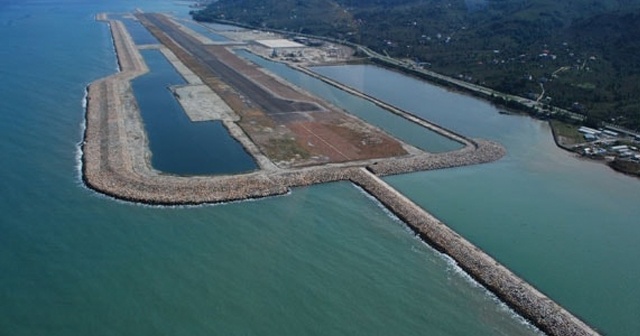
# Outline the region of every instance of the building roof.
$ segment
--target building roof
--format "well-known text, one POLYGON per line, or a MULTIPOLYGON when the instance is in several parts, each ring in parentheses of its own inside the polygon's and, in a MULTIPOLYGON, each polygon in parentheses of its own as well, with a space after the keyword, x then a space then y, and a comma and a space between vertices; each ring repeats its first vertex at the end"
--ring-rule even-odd
POLYGON ((270 40, 256 40, 255 42, 259 44, 268 48, 301 48, 305 47, 305 45, 292 41, 284 39, 274 39, 270 40))

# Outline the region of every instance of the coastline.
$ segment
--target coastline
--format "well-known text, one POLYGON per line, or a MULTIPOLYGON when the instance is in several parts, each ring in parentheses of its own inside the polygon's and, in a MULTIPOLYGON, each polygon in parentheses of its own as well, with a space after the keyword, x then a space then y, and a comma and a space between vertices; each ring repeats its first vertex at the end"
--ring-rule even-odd
POLYGON ((602 157, 591 157, 582 155, 571 146, 563 143, 563 138, 556 129, 553 122, 549 121, 549 126, 551 130, 554 142, 556 146, 572 154, 576 158, 606 165, 608 167, 617 173, 636 178, 640 178, 640 162, 629 162, 624 160, 620 160, 617 158, 612 161, 607 160, 602 157))
MULTIPOLYGON (((427 243, 453 258, 467 273, 542 330, 552 335, 598 335, 592 329, 524 281, 380 179, 381 176, 491 162, 503 157, 506 151, 500 144, 484 140, 473 140, 462 137, 466 146, 462 149, 441 154, 424 153, 407 157, 350 162, 291 169, 274 168, 241 175, 184 177, 163 174, 150 167, 146 136, 138 108, 129 83, 131 79, 148 71, 123 25, 117 21, 109 21, 113 36, 121 72, 95 82, 88 86, 85 137, 82 149, 82 164, 83 180, 89 188, 119 199, 148 204, 178 205, 226 202, 286 194, 290 188, 337 181, 349 181, 361 187, 407 224, 427 243)), ((107 21, 106 16, 98 17, 107 21)))
POLYGON ((121 72, 89 84, 86 116, 87 124, 83 149, 83 179, 87 186, 96 191, 121 199, 141 203, 167 205, 215 203, 265 197, 287 193, 290 188, 349 179, 349 175, 339 171, 357 167, 367 167, 381 176, 491 162, 505 155, 504 147, 489 141, 469 139, 414 117, 413 122, 417 122, 428 128, 465 144, 462 149, 440 154, 421 152, 403 157, 344 162, 301 168, 278 168, 267 158, 251 145, 251 141, 233 121, 225 120, 225 125, 260 164, 261 170, 239 175, 195 176, 189 177, 164 174, 153 169, 149 160, 151 154, 148 149, 146 136, 138 108, 129 83, 130 80, 149 71, 121 21, 107 19, 106 15, 100 15, 98 19, 107 20, 111 28, 121 72))

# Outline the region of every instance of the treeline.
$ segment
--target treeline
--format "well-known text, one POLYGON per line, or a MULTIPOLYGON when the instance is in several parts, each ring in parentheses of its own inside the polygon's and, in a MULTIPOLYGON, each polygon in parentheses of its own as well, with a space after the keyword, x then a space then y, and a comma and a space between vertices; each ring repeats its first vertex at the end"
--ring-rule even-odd
POLYGON ((544 90, 545 103, 586 115, 591 119, 611 122, 633 129, 640 129, 640 51, 640 0, 575 0, 571 1, 537 0, 279 0, 220 0, 193 14, 196 20, 207 21, 222 19, 245 23, 257 27, 266 27, 300 33, 328 36, 364 45, 378 52, 401 58, 406 58, 440 73, 508 93, 537 99, 544 90))

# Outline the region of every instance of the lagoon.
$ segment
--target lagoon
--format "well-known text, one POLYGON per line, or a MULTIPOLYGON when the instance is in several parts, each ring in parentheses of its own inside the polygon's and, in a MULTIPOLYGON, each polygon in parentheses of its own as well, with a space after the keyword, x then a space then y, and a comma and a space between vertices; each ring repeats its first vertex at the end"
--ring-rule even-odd
POLYGON ((192 122, 188 117, 170 90, 169 86, 186 84, 182 78, 160 51, 156 50, 142 50, 142 55, 151 72, 132 80, 132 87, 138 103, 147 135, 152 156, 151 161, 152 167, 162 172, 181 175, 205 175, 241 173, 257 169, 257 165, 251 156, 246 152, 241 144, 231 136, 221 121, 212 121, 192 122))
POLYGON ((386 180, 395 187, 572 312, 601 331, 613 335, 631 335, 640 329, 640 320, 636 318, 640 312, 640 266, 635 262, 640 256, 640 227, 637 223, 640 216, 640 180, 619 174, 601 164, 579 159, 555 146, 548 124, 525 117, 498 114, 496 108, 483 101, 422 82, 416 79, 374 66, 359 65, 316 68, 318 72, 463 134, 498 141, 507 148, 508 154, 505 158, 493 164, 391 177, 386 180))
POLYGON ((379 127, 393 136, 427 152, 438 153, 450 151, 462 148, 462 144, 443 136, 394 114, 362 98, 357 97, 301 72, 293 69, 284 64, 268 60, 244 50, 236 50, 237 54, 276 74, 286 80, 314 94, 371 124, 379 127))
MULTIPOLYGON (((0 37, 8 50, 0 50, 3 78, 0 84, 0 155, 8 159, 0 167, 0 270, 0 330, 7 334, 52 335, 262 334, 268 335, 333 334, 532 335, 536 333, 439 254, 428 247, 369 198, 347 182, 294 189, 290 195, 254 201, 214 206, 159 208, 114 201, 84 188, 78 174, 78 143, 82 138, 84 88, 89 82, 112 73, 116 66, 108 27, 94 20, 96 13, 106 11, 168 11, 185 16, 189 8, 170 1, 27 0, 0 2, 0 37)), ((496 137, 509 149, 509 156, 494 164, 387 178, 391 183, 563 304, 611 335, 627 335, 637 330, 638 316, 637 268, 625 263, 638 256, 636 247, 627 243, 637 237, 628 218, 637 218, 637 181, 612 173, 606 167, 574 159, 554 147, 545 125, 525 118, 498 115, 492 106, 462 95, 446 96, 452 105, 451 124, 437 118, 443 110, 431 111, 435 121, 471 136, 496 137), (593 252, 607 248, 616 251, 610 255, 593 252), (541 244, 553 250, 547 253, 537 246, 541 244), (613 260, 626 253, 629 259, 613 260), (584 231, 576 225, 586 221, 584 231), (576 272, 585 272, 577 282, 576 272)), ((417 88, 427 84, 409 82, 417 88)))

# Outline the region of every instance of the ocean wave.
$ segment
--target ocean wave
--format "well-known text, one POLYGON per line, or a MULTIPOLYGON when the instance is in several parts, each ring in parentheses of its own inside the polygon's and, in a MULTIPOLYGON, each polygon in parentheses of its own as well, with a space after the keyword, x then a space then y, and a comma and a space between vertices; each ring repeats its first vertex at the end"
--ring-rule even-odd
POLYGON ((476 280, 468 273, 463 269, 460 266, 453 258, 446 254, 437 250, 423 240, 416 234, 416 239, 430 250, 437 256, 443 260, 447 266, 446 269, 451 275, 462 279, 466 283, 470 285, 471 287, 480 289, 487 298, 497 305, 499 310, 504 312, 519 323, 539 335, 546 335, 544 333, 529 321, 515 311, 492 292, 476 280))
POLYGON ((84 154, 83 150, 83 146, 85 142, 85 136, 87 123, 88 101, 89 85, 86 85, 84 89, 84 94, 82 99, 81 104, 83 108, 83 117, 79 127, 80 131, 80 141, 76 145, 75 162, 76 177, 79 185, 84 185, 82 172, 83 168, 83 158, 84 154))
POLYGON ((110 21, 107 21, 106 23, 110 31, 111 43, 113 54, 115 57, 115 71, 118 73, 122 72, 122 69, 117 53, 115 38, 111 32, 112 30, 112 26, 110 21))
MULTIPOLYGON (((401 223, 405 223, 391 211, 382 203, 374 196, 372 195, 361 187, 353 183, 351 183, 351 185, 361 192, 364 196, 370 200, 380 209, 391 219, 395 222, 401 223)), ((412 232, 413 232, 406 224, 405 226, 412 232)))
POLYGON ((483 285, 477 281, 468 273, 463 269, 459 265, 453 258, 446 254, 437 250, 422 239, 411 227, 398 217, 376 198, 361 187, 353 183, 351 184, 379 207, 385 214, 395 222, 402 223, 404 228, 421 244, 445 262, 446 266, 446 271, 454 276, 463 279, 470 287, 481 289, 485 296, 497 305, 500 310, 507 313, 510 317, 531 330, 540 335, 546 335, 529 321, 516 312, 483 285))

